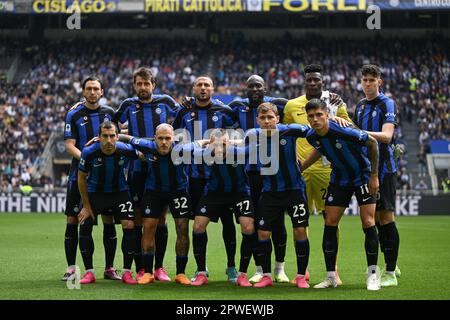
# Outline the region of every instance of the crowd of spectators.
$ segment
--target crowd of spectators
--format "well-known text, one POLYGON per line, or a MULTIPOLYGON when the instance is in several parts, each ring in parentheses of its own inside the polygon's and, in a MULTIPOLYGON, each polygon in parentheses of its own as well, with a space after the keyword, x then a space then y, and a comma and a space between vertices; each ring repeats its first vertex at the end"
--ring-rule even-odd
MULTIPOLYGON (((350 114, 362 95, 358 70, 364 63, 375 63, 381 66, 383 73, 383 92, 397 101, 400 125, 395 132, 396 143, 405 144, 401 122, 418 120, 418 142, 422 146, 417 156, 421 165, 420 177, 425 175, 426 156, 429 139, 448 139, 450 135, 448 123, 449 106, 450 68, 448 53, 445 40, 439 38, 426 40, 390 39, 377 39, 373 41, 340 39, 325 39, 317 36, 293 39, 288 35, 275 41, 245 41, 239 37, 226 39, 215 49, 209 48, 205 42, 187 39, 178 39, 167 41, 160 39, 150 39, 139 41, 72 41, 54 42, 17 48, 22 54, 22 61, 29 64, 29 70, 18 84, 8 84, 5 79, 0 79, 0 191, 16 188, 21 184, 28 184, 44 186, 63 186, 65 182, 60 179, 54 183, 47 176, 33 181, 33 172, 51 133, 61 131, 64 125, 64 118, 68 108, 81 98, 81 80, 88 75, 95 74, 103 80, 106 95, 102 103, 117 107, 123 99, 133 95, 132 82, 132 73, 138 66, 150 66, 156 78, 158 92, 168 93, 178 100, 190 92, 194 78, 200 74, 206 72, 209 54, 216 54, 214 77, 218 92, 233 95, 244 95, 246 79, 252 74, 260 74, 265 80, 270 94, 291 99, 303 94, 304 81, 303 66, 312 63, 322 63, 325 87, 340 94, 346 103, 350 114)), ((399 160, 399 186, 407 185, 412 188, 409 181, 406 155, 399 160)), ((0 41, 0 51, 8 47, 0 41)))
MULTIPOLYGON (((122 100, 133 95, 132 82, 133 71, 140 66, 150 66, 157 82, 157 92, 166 92, 179 99, 190 90, 195 76, 204 71, 204 53, 200 50, 205 45, 198 41, 195 46, 191 46, 191 42, 185 39, 176 39, 172 41, 165 41, 161 39, 151 39, 142 42, 118 41, 97 42, 91 41, 71 41, 55 42, 18 48, 22 53, 22 61, 29 64, 29 70, 18 84, 8 84, 5 79, 0 80, 0 190, 12 190, 23 184, 31 184, 37 186, 48 187, 54 185, 46 176, 33 180, 33 172, 51 133, 63 130, 67 109, 82 97, 81 82, 86 76, 94 74, 101 78, 105 89, 105 98, 100 102, 117 108, 122 100)), ((64 186, 64 179, 59 179, 53 183, 57 186, 64 186)), ((8 46, 0 44, 1 50, 8 46)))

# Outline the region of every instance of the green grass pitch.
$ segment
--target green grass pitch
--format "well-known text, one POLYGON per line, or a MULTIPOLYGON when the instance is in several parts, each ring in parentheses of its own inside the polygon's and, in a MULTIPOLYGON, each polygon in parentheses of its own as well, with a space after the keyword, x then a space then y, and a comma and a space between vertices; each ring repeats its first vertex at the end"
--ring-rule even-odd
MULTIPOLYGON (((290 284, 276 284, 272 287, 259 289, 238 287, 226 281, 225 271, 226 257, 221 232, 221 224, 210 224, 208 231, 207 265, 210 272, 210 283, 203 287, 187 287, 171 283, 156 283, 144 286, 133 286, 125 285, 118 281, 103 280, 104 251, 102 241, 102 226, 94 228, 95 253, 94 264, 97 277, 97 284, 82 286, 80 290, 69 290, 64 282, 60 280, 66 267, 63 243, 66 217, 62 214, 0 214, 0 299, 162 299, 166 300, 191 299, 207 300, 212 299, 254 300, 341 299, 450 299, 450 271, 450 217, 427 216, 411 217, 397 217, 397 223, 401 238, 400 251, 398 264, 403 272, 397 288, 383 288, 377 292, 370 292, 365 289, 366 267, 363 243, 364 239, 359 218, 354 216, 343 216, 340 228, 339 271, 344 284, 341 288, 322 290, 315 289, 301 290, 290 284)), ((314 216, 310 220, 309 232, 311 247, 309 267, 311 274, 311 285, 320 282, 325 274, 321 245, 323 222, 321 217, 314 216)), ((164 265, 170 276, 174 277, 175 267, 174 240, 175 234, 172 219, 169 215, 169 242, 164 265)), ((296 270, 295 256, 289 219, 285 219, 289 234, 286 261, 286 271, 289 277, 293 276, 296 270)), ((121 230, 117 225, 118 245, 115 262, 115 267, 122 270, 122 255, 120 250, 121 230)), ((187 273, 190 277, 196 269, 191 246, 187 273)), ((235 261, 239 263, 239 248, 241 237, 238 232, 238 250, 235 261)), ((84 273, 81 256, 78 251, 77 262, 84 273)), ((380 253, 378 266, 384 266, 384 257, 380 253)), ((252 275, 255 269, 252 260, 248 274, 252 275)))

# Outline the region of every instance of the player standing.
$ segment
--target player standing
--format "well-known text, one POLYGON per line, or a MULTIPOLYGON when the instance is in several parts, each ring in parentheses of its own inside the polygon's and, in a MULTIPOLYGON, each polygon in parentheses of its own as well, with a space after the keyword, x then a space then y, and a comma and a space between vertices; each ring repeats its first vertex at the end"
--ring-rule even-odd
MULTIPOLYGON (((305 109, 306 104, 313 98, 318 98, 322 99, 326 102, 332 116, 337 116, 351 122, 346 109, 346 104, 342 101, 338 95, 323 90, 323 84, 322 67, 319 65, 314 64, 304 67, 305 79, 305 90, 306 94, 294 99, 288 101, 284 110, 283 124, 295 123, 309 125, 305 109)), ((328 161, 323 156, 322 160, 315 163, 309 168, 301 172, 306 182, 306 191, 309 208, 317 213, 322 213, 323 217, 325 206, 326 193, 330 178, 331 169, 328 161)), ((304 161, 314 149, 311 146, 304 138, 297 139, 297 155, 300 161, 304 161)), ((339 275, 336 270, 336 279, 339 285, 343 285, 339 275)), ((307 279, 309 279, 309 273, 307 273, 307 279)))
POLYGON ((396 124, 396 106, 394 101, 382 93, 380 93, 380 86, 382 85, 381 72, 379 67, 374 65, 364 65, 361 69, 361 83, 365 96, 357 105, 355 110, 353 122, 360 128, 366 131, 379 142, 379 176, 380 188, 376 206, 376 223, 379 235, 380 246, 385 258, 386 269, 381 281, 381 286, 397 286, 398 283, 396 274, 400 275, 400 271, 397 265, 398 252, 400 239, 395 220, 396 184, 396 162, 394 158, 393 143, 393 136, 396 124))
MULTIPOLYGON (((67 190, 66 205, 65 213, 67 217, 67 223, 65 235, 65 252, 68 265, 67 271, 62 280, 73 280, 75 276, 75 269, 76 253, 78 242, 78 216, 81 206, 81 199, 77 183, 78 167, 82 149, 87 142, 99 134, 99 126, 103 121, 112 119, 114 115, 114 110, 108 106, 99 106, 99 101, 103 94, 103 86, 100 80, 96 77, 91 76, 86 78, 82 84, 83 95, 86 100, 75 105, 68 111, 66 116, 64 138, 67 152, 72 155, 72 162, 69 174, 69 178, 67 190)), ((103 240, 105 252, 105 268, 104 279, 120 280, 113 266, 117 243, 116 232, 114 222, 112 216, 102 216, 104 226, 103 233, 103 240)), ((80 226, 80 249, 83 259, 85 259, 86 246, 91 247, 93 243, 92 235, 86 226, 80 226)))
MULTIPOLYGON (((195 79, 193 87, 193 93, 195 100, 190 108, 184 107, 178 112, 173 124, 174 129, 186 129, 190 136, 191 141, 205 139, 209 138, 204 136, 207 131, 217 128, 234 128, 236 125, 232 111, 230 107, 221 103, 216 100, 212 100, 212 96, 214 91, 214 85, 212 80, 209 76, 203 75, 195 79)), ((235 265, 236 243, 236 231, 232 215, 226 215, 221 218, 223 229, 222 235, 224 240, 227 256, 227 267, 226 272, 230 281, 236 282, 237 278, 237 273, 235 265)), ((196 210, 206 184, 205 169, 203 164, 196 163, 195 158, 193 163, 189 168, 189 190, 194 210, 196 210)))
POLYGON ((312 128, 308 133, 307 140, 315 149, 306 160, 302 163, 302 167, 306 168, 319 159, 322 153, 331 163, 332 167, 325 208, 325 222, 322 245, 327 273, 325 280, 313 287, 322 288, 336 287, 338 284, 336 280, 336 258, 338 249, 337 230, 339 222, 354 193, 355 194, 360 208, 360 216, 365 237, 365 249, 368 268, 367 285, 367 290, 380 290, 380 285, 377 273, 378 243, 378 236, 375 225, 375 211, 376 195, 379 186, 378 177, 378 145, 376 140, 363 131, 350 128, 343 128, 329 120, 327 104, 319 99, 312 99, 307 104, 305 109, 312 128))
MULTIPOLYGON (((116 121, 123 124, 128 122, 128 134, 136 137, 149 138, 154 137, 157 126, 162 123, 170 123, 175 116, 179 106, 172 98, 166 95, 152 95, 156 85, 151 69, 142 67, 136 70, 133 74, 133 88, 137 94, 137 98, 130 98, 123 101, 115 116, 116 121)), ((147 163, 139 161, 131 161, 128 173, 128 183, 129 183, 136 216, 135 223, 135 227, 137 246, 135 260, 137 276, 135 280, 139 280, 145 272, 143 264, 141 248, 142 242, 142 213, 140 208, 145 184, 145 179, 147 172, 147 163)), ((166 210, 159 220, 155 235, 156 242, 155 261, 155 279, 161 281, 171 281, 163 267, 163 261, 167 245, 168 237, 168 230, 165 217, 166 210)))

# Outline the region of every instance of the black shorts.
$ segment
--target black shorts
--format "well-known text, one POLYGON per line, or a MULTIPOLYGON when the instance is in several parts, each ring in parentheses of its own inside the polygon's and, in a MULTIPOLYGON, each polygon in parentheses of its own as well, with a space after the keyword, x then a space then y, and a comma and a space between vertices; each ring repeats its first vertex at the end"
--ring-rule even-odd
POLYGON ((168 206, 172 215, 174 219, 182 218, 186 218, 193 219, 193 212, 191 204, 190 196, 186 192, 172 193, 168 193, 154 192, 147 190, 144 194, 142 199, 141 206, 142 214, 143 218, 152 218, 159 219, 165 211, 166 207, 168 206))
POLYGON ((195 214, 197 216, 204 216, 209 218, 213 222, 218 222, 219 218, 225 215, 234 214, 237 223, 239 223, 239 217, 248 217, 254 219, 254 210, 250 195, 243 193, 222 193, 220 194, 211 194, 205 195, 201 198, 195 214))
POLYGON ((79 192, 78 185, 77 181, 75 181, 69 180, 68 182, 66 200, 65 215, 68 216, 76 217, 80 213, 81 207, 81 197, 79 192))
POLYGON ((380 181, 380 186, 379 191, 377 194, 376 211, 395 211, 396 197, 396 173, 389 173, 384 175, 383 181, 380 181))
POLYGON ((276 222, 280 219, 280 214, 284 219, 284 213, 286 210, 292 221, 293 228, 302 227, 307 227, 309 224, 309 210, 305 192, 301 190, 287 190, 289 191, 271 192, 262 192, 258 207, 256 224, 258 229, 266 231, 272 231, 276 222))
POLYGON ((127 190, 122 192, 106 193, 95 192, 89 193, 89 199, 93 213, 96 218, 98 214, 107 215, 113 215, 116 222, 122 220, 134 220, 134 216, 133 205, 129 194, 127 190))
POLYGON ((128 177, 128 183, 130 191, 131 199, 133 203, 133 206, 139 208, 141 205, 141 203, 145 188, 146 177, 147 173, 145 172, 131 172, 128 177))
POLYGON ((362 185, 355 187, 344 187, 336 185, 329 185, 328 188, 325 203, 326 206, 347 207, 351 201, 351 197, 355 194, 359 206, 365 205, 372 204, 376 203, 376 196, 370 194, 368 184, 366 183, 362 185))

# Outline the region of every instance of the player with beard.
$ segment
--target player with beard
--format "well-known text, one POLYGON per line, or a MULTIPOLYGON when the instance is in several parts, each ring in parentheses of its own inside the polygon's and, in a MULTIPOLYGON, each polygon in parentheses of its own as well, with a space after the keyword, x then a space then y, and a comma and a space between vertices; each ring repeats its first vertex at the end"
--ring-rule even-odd
MULTIPOLYGON (((173 123, 174 129, 186 129, 189 134, 190 141, 208 139, 208 130, 219 128, 235 128, 236 126, 232 109, 228 106, 212 98, 214 90, 214 85, 212 79, 206 75, 201 75, 195 79, 193 89, 194 99, 191 106, 181 108, 176 117, 173 123)), ((236 244, 236 231, 233 216, 230 214, 221 216, 223 227, 223 237, 227 254, 227 267, 226 271, 228 278, 231 282, 236 282, 237 278, 237 271, 235 266, 236 244)), ((189 190, 194 210, 197 206, 202 195, 206 182, 205 169, 203 164, 196 163, 195 158, 193 163, 189 168, 189 190)))
MULTIPOLYGON (((123 124, 128 123, 128 134, 140 138, 153 138, 155 135, 156 127, 162 123, 170 123, 174 118, 179 107, 175 100, 167 95, 153 95, 156 84, 151 69, 142 67, 136 70, 133 75, 133 87, 138 96, 137 98, 129 98, 123 101, 116 113, 114 119, 118 122, 123 124)), ((145 187, 145 182, 147 171, 147 163, 139 161, 131 161, 128 173, 128 180, 135 210, 136 253, 135 260, 137 276, 136 277, 137 282, 145 273, 142 257, 142 221, 141 202, 145 187)), ((155 236, 156 249, 155 254, 155 269, 154 276, 156 280, 163 281, 171 281, 163 267, 163 261, 167 245, 168 237, 168 231, 165 217, 166 213, 160 217, 155 236)))
MULTIPOLYGON (((68 265, 67 271, 62 279, 64 281, 75 279, 75 269, 76 253, 78 242, 78 215, 81 209, 81 199, 77 183, 78 167, 82 149, 88 141, 98 135, 100 125, 103 121, 112 119, 114 114, 114 110, 107 106, 100 106, 99 101, 103 94, 103 85, 98 77, 90 76, 85 79, 82 84, 83 94, 85 101, 79 102, 72 107, 68 112, 66 116, 64 137, 66 150, 73 157, 69 175, 69 180, 67 189, 66 206, 65 213, 67 217, 67 222, 65 236, 65 252, 68 265)), ((102 216, 104 226, 103 233, 103 240, 105 251, 105 266, 104 279, 120 280, 113 266, 117 243, 116 234, 113 218, 110 216, 102 216)), ((92 224, 90 227, 86 226, 80 226, 80 239, 79 244, 82 257, 86 268, 89 267, 89 255, 86 248, 93 246, 92 231, 92 224)))
MULTIPOLYGON (((125 179, 124 168, 129 159, 136 159, 140 156, 139 152, 130 145, 118 142, 118 128, 116 124, 107 120, 100 124, 98 141, 83 148, 79 163, 78 177, 77 181, 83 205, 78 217, 81 227, 86 227, 92 230, 92 224, 98 214, 112 215, 116 220, 121 222, 123 233, 121 248, 123 255, 123 269, 122 282, 128 284, 136 284, 130 271, 133 260, 135 247, 134 216, 128 186, 125 179)), ((88 261, 85 274, 79 284, 96 283, 93 267, 94 242, 92 242, 82 252, 84 261, 88 261)), ((80 245, 82 240, 80 231, 80 245)))

